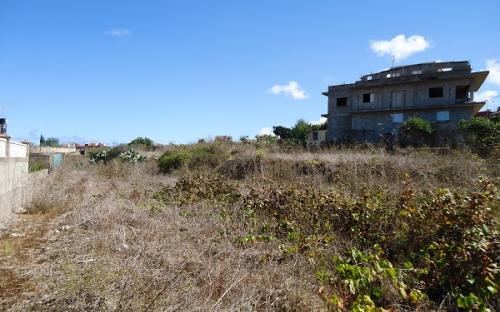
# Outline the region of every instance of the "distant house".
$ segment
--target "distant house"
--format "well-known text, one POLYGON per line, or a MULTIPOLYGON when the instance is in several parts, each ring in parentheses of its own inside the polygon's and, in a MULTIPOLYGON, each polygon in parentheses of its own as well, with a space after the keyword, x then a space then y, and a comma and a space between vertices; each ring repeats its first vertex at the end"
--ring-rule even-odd
POLYGON ((326 143, 326 139, 327 131, 326 129, 322 129, 320 130, 312 130, 309 134, 306 142, 308 146, 314 146, 318 147, 326 143))
POLYGON ((232 142, 232 136, 222 135, 224 136, 216 136, 215 139, 216 142, 232 142))
POLYGON ((84 144, 75 144, 75 147, 78 152, 82 155, 87 155, 87 154, 90 150, 97 149, 101 148, 106 147, 106 144, 100 143, 86 143, 84 144))
POLYGON ((455 128, 460 120, 472 118, 484 105, 485 101, 474 101, 473 93, 480 88, 488 75, 488 71, 472 72, 471 66, 468 61, 456 61, 454 62, 435 62, 396 67, 380 72, 362 76, 360 80, 353 83, 331 86, 322 94, 328 97, 328 114, 322 116, 328 118, 326 140, 330 142, 340 142, 345 140, 377 142, 381 134, 396 134, 400 124, 414 115, 436 124, 440 127, 443 126, 449 130, 455 128))
POLYGON ((487 110, 478 112, 475 116, 476 117, 480 117, 491 118, 491 119, 495 118, 500 117, 500 107, 498 107, 496 111, 487 110))

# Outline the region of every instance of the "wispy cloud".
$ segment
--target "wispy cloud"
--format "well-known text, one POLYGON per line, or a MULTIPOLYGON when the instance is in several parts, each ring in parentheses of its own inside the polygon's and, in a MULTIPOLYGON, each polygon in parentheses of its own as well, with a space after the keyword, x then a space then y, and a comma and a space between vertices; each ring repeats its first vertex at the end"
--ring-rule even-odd
POLYGON ((475 94, 474 99, 476 101, 482 102, 483 101, 494 103, 496 102, 494 98, 498 96, 500 94, 496 91, 492 90, 486 90, 488 91, 479 92, 475 94))
POLYGON ((495 59, 489 59, 487 60, 486 61, 487 69, 489 72, 488 78, 488 82, 490 82, 494 84, 500 85, 500 63, 495 59))
POLYGON ((259 135, 266 135, 275 136, 275 135, 272 128, 265 127, 267 128, 262 128, 259 133, 259 135))
POLYGON ((318 120, 314 121, 310 121, 309 124, 314 125, 321 125, 327 122, 327 118, 323 117, 322 117, 318 120))
POLYGON ((277 84, 273 86, 269 89, 269 93, 276 95, 283 94, 290 95, 293 99, 300 100, 306 99, 307 97, 304 90, 302 89, 296 81, 290 81, 288 84, 282 85, 277 84))
POLYGON ((106 35, 108 35, 116 37, 122 37, 127 36, 133 33, 128 29, 124 29, 118 28, 116 29, 112 29, 108 31, 105 32, 106 35))
POLYGON ((404 34, 401 34, 396 36, 390 40, 370 40, 370 46, 371 50, 379 56, 390 55, 394 60, 394 61, 398 62, 406 58, 415 53, 423 51, 429 48, 430 44, 428 40, 424 37, 419 35, 414 35, 407 38, 404 34))

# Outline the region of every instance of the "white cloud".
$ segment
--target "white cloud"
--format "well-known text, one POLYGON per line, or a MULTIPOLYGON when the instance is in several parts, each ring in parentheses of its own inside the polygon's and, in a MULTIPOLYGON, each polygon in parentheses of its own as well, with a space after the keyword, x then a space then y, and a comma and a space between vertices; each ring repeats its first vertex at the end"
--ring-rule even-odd
POLYGON ((495 103, 495 102, 494 98, 498 96, 500 94, 496 91, 492 90, 488 90, 486 91, 475 93, 474 100, 480 102, 484 101, 488 102, 495 103))
POLYGON ((396 36, 390 40, 370 40, 370 48, 379 56, 390 55, 397 62, 402 60, 415 53, 423 51, 430 47, 430 44, 428 40, 422 36, 418 35, 414 35, 407 38, 402 34, 396 36))
POLYGON ((266 135, 275 136, 275 135, 272 128, 262 128, 259 133, 260 137, 262 135, 266 135))
POLYGON ((113 29, 106 32, 104 33, 111 36, 120 37, 126 36, 131 34, 132 32, 130 30, 126 29, 113 29))
POLYGON ((321 125, 327 122, 327 118, 323 117, 322 117, 318 120, 314 121, 310 121, 309 124, 314 125, 321 125))
POLYGON ((293 99, 299 100, 306 99, 307 97, 304 90, 302 89, 296 81, 290 81, 288 84, 284 85, 277 85, 279 84, 274 85, 270 90, 269 88, 269 93, 273 94, 278 95, 283 93, 284 94, 290 95, 293 99))
POLYGON ((500 63, 495 59, 490 59, 486 60, 487 70, 489 71, 488 80, 490 82, 494 84, 500 85, 500 63))

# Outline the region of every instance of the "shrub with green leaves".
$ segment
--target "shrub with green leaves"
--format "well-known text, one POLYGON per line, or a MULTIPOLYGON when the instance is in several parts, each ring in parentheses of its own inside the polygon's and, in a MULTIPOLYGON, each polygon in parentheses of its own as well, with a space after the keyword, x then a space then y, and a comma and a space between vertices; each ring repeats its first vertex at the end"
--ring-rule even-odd
POLYGON ((500 144, 500 118, 493 119, 482 117, 476 117, 469 120, 462 120, 459 124, 460 129, 464 132, 467 144, 480 154, 485 156, 489 155, 494 146, 500 144))
POLYGON ((158 165, 160 173, 168 174, 175 170, 180 168, 184 166, 188 163, 192 156, 189 152, 182 150, 175 150, 171 151, 166 151, 158 160, 158 165))
POLYGON ((222 149, 220 144, 198 144, 193 146, 190 150, 191 156, 189 163, 189 167, 192 169, 203 167, 215 168, 223 161, 228 157, 222 149))
POLYGON ((142 147, 142 148, 146 149, 150 149, 153 147, 154 141, 147 137, 137 137, 129 143, 127 144, 130 146, 142 147))
POLYGON ((183 167, 187 167, 190 169, 196 169, 204 167, 209 168, 215 168, 224 161, 229 158, 229 155, 220 144, 208 144, 202 143, 191 146, 188 148, 184 147, 180 147, 174 150, 165 152, 158 160, 158 166, 161 173, 170 173, 175 170, 183 167))
POLYGON ((330 264, 333 268, 336 278, 339 279, 354 297, 351 309, 354 311, 371 311, 377 307, 390 305, 391 301, 400 302, 404 302, 408 305, 417 306, 423 303, 427 298, 425 294, 417 288, 418 284, 413 276, 418 271, 412 268, 411 263, 407 263, 403 269, 395 268, 392 263, 384 258, 382 250, 376 245, 373 252, 364 252, 354 248, 346 250, 344 254, 340 256, 333 256, 330 264), (387 298, 390 293, 392 298, 387 298))
POLYGON ((419 117, 411 117, 400 124, 400 142, 403 146, 407 145, 420 146, 424 144, 431 145, 432 137, 435 131, 430 122, 427 121, 419 117))
POLYGON ((118 158, 123 161, 133 163, 141 162, 146 160, 147 159, 146 156, 140 154, 134 150, 132 149, 131 149, 127 151, 119 154, 118 158))
POLYGON ((104 162, 104 163, 110 160, 111 158, 108 152, 108 150, 93 150, 88 152, 89 160, 91 163, 95 164, 100 162, 104 162))
POLYGON ((120 160, 134 163, 138 162, 143 161, 147 158, 146 157, 137 153, 134 149, 127 149, 123 146, 117 146, 110 149, 102 149, 94 150, 89 152, 89 159, 91 163, 95 164, 100 162, 107 163, 115 159, 119 159, 120 160))
POLYGON ((384 192, 367 190, 363 196, 341 193, 333 189, 322 189, 306 184, 277 182, 273 180, 260 180, 257 185, 247 186, 243 193, 234 185, 217 176, 195 176, 182 178, 174 188, 166 189, 155 198, 183 205, 206 200, 239 208, 245 217, 239 224, 244 223, 251 229, 249 234, 243 237, 244 244, 260 241, 259 237, 272 237, 281 241, 280 247, 284 255, 304 253, 320 264, 315 276, 323 283, 339 284, 332 277, 337 276, 352 296, 342 300, 353 311, 383 311, 379 308, 400 304, 415 306, 438 304, 446 298, 450 309, 475 309, 488 312, 488 306, 498 306, 498 290, 500 282, 498 228, 492 211, 498 208, 496 184, 486 179, 481 181, 481 188, 474 192, 456 191, 440 188, 433 191, 415 192, 409 189, 397 196, 384 192), (351 241, 355 248, 342 255, 328 259, 323 251, 333 244, 339 236, 351 241))
POLYGON ((29 172, 35 172, 40 171, 48 168, 45 168, 45 164, 43 162, 39 161, 32 164, 30 164, 29 168, 29 172))
POLYGON ((431 124, 427 121, 419 117, 410 117, 410 118, 403 122, 400 127, 403 131, 413 131, 418 132, 424 135, 428 135, 433 134, 434 130, 431 124))

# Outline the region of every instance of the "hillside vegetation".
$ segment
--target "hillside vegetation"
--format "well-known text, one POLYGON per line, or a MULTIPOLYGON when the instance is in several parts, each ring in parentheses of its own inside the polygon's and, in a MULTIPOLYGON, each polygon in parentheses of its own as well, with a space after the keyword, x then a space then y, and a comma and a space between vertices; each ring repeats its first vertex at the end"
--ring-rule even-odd
POLYGON ((35 226, 20 225, 18 230, 27 233, 22 237, 5 235, 0 240, 0 258, 6 265, 0 288, 0 307, 14 311, 391 311, 494 311, 499 305, 498 177, 499 163, 464 152, 453 151, 443 154, 407 149, 391 155, 374 148, 332 150, 316 152, 282 150, 276 145, 230 144, 198 144, 175 148, 144 161, 113 160, 76 167, 69 165, 51 175, 42 192, 32 203, 30 218, 37 220, 35 226))

